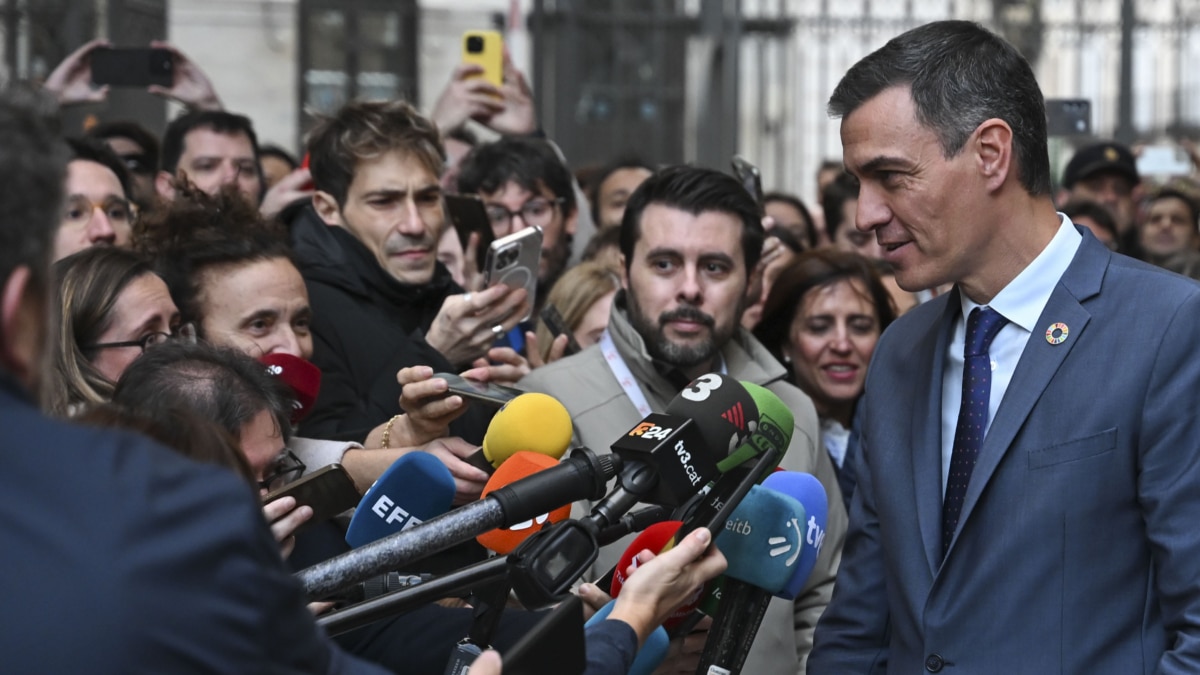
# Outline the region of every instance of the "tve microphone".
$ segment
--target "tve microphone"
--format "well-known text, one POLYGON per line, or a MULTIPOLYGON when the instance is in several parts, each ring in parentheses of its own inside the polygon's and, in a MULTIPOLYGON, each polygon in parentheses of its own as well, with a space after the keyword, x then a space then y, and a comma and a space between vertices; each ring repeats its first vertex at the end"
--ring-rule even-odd
POLYGON ((770 475, 763 481, 763 486, 790 496, 795 499, 803 506, 807 519, 803 524, 804 536, 804 547, 792 577, 785 586, 784 591, 775 595, 788 599, 796 599, 814 568, 823 543, 828 511, 827 495, 822 484, 811 474, 799 472, 780 471, 770 475))
POLYGON ((411 452, 396 460, 374 483, 360 502, 347 530, 345 540, 351 547, 359 547, 391 534, 409 529, 427 520, 450 510, 455 493, 454 479, 447 468, 436 456, 423 452, 411 452))
POLYGON ((318 599, 339 589, 432 555, 498 527, 506 527, 541 515, 576 501, 600 499, 605 493, 606 483, 621 469, 621 459, 615 455, 599 456, 581 447, 557 465, 489 493, 487 497, 307 568, 296 574, 310 598, 318 599))
MULTIPOLYGON (((502 555, 508 555, 523 541, 546 526, 566 519, 570 516, 571 506, 567 504, 546 514, 540 515, 505 528, 498 528, 475 537, 479 543, 490 550, 502 555)), ((496 471, 483 490, 481 498, 485 498, 492 492, 526 477, 557 465, 559 460, 543 454, 522 451, 511 455, 496 471)))
MULTIPOLYGON (((701 657, 701 666, 697 673, 740 674, 772 595, 785 597, 789 585, 797 575, 807 543, 807 528, 800 523, 807 523, 807 515, 795 489, 804 482, 790 479, 777 479, 773 482, 782 492, 763 486, 756 489, 765 493, 772 493, 789 504, 792 511, 785 523, 767 524, 768 548, 765 556, 749 548, 742 551, 733 550, 733 556, 723 548, 730 563, 720 602, 701 657), (777 567, 782 557, 781 575, 763 573, 763 568, 777 567)), ((779 472, 771 475, 782 476, 789 472, 779 472)))
POLYGON ((491 473, 515 453, 525 451, 545 455, 557 460, 563 456, 570 445, 573 429, 568 411, 559 401, 549 395, 538 393, 525 393, 509 401, 496 413, 488 427, 480 450, 467 457, 465 461, 487 472, 491 473))
MULTIPOLYGON (((663 627, 659 625, 647 638, 639 650, 628 671, 628 675, 651 675, 666 658, 669 648, 669 637, 663 627)), ((602 621, 607 620, 616 604, 616 600, 612 600, 603 607, 586 622, 585 628, 590 627, 602 621)))

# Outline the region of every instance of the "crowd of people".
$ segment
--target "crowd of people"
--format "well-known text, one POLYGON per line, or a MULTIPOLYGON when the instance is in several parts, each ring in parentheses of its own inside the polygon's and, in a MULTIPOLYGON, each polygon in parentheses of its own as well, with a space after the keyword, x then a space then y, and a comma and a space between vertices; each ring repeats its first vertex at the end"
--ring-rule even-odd
MULTIPOLYGON (((789 190, 756 195, 726 172, 615 156, 607 166, 572 166, 540 129, 526 77, 506 58, 502 86, 486 83, 475 66, 459 66, 428 114, 403 101, 353 101, 315 123, 300 153, 260 145, 251 119, 227 110, 203 70, 172 45, 175 84, 150 91, 185 104, 160 137, 123 119, 60 134, 41 99, 67 106, 102 99, 107 89, 91 87, 89 56, 107 42, 82 45, 35 91, 11 91, 0 106, 0 415, 4 438, 0 532, 11 590, 5 661, 19 672, 440 672, 477 617, 462 603, 432 604, 329 639, 313 623, 336 603, 306 596, 289 574, 348 551, 343 522, 312 522, 314 509, 289 497, 262 504, 265 493, 334 463, 344 467, 360 494, 410 452, 432 454, 453 476, 455 506, 477 501, 490 476, 472 462, 495 410, 450 393, 442 372, 552 395, 570 412, 575 444, 604 454, 620 433, 669 402, 699 376, 713 371, 769 389, 790 409, 795 423, 781 468, 815 475, 829 497, 823 547, 796 599, 772 599, 743 669, 756 674, 907 672, 1196 672, 1200 667, 1190 562, 1200 543, 1190 530, 1197 430, 1189 409, 1200 375, 1190 356, 1200 278, 1200 189, 1188 176, 1151 188, 1139 173, 1134 150, 1113 141, 1080 147, 1052 189, 1042 95, 1028 65, 1012 46, 974 23, 946 21, 910 30, 855 65, 837 86, 829 108, 841 121, 844 154, 817 172, 819 202, 811 207, 789 190), (445 206, 449 193, 477 198, 494 238, 540 228, 536 288, 485 283, 478 231, 460 237, 445 206), (80 638, 69 650, 57 644, 64 629, 80 638)), ((726 564, 703 527, 667 553, 644 551, 607 622, 589 633, 588 673, 625 672, 655 626, 726 564)), ((695 673, 710 622, 674 637, 659 673, 695 673)), ((503 652, 543 618, 542 612, 507 609, 491 642, 503 652)), ((443 573, 486 558, 474 541, 435 555, 408 571, 443 573)), ((586 582, 614 567, 633 535, 602 548, 586 582)), ((611 599, 588 582, 576 591, 593 612, 611 599)), ((500 673, 500 659, 489 652, 469 672, 500 673)))

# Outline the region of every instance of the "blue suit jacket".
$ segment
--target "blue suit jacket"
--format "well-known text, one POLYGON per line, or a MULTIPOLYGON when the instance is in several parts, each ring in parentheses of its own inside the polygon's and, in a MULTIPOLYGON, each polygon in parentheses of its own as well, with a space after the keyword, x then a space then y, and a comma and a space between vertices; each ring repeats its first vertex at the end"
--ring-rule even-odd
POLYGON ((940 444, 941 381, 951 328, 961 306, 954 292, 917 308, 892 325, 880 341, 866 381, 858 479, 843 558, 831 603, 817 628, 809 675, 861 673, 1143 673, 1200 673, 1200 339, 1200 286, 1186 279, 1109 252, 1086 232, 1080 249, 1053 293, 992 422, 968 488, 958 530, 943 561, 940 546, 942 492, 940 444), (1052 346, 1040 331, 1056 322, 1068 324, 1068 340, 1052 346))
POLYGON ((227 470, 198 465, 134 435, 75 426, 42 417, 11 380, 0 373, 0 671, 8 673, 222 673, 381 673, 385 671, 343 655, 316 627, 297 581, 287 574, 251 489, 227 470))

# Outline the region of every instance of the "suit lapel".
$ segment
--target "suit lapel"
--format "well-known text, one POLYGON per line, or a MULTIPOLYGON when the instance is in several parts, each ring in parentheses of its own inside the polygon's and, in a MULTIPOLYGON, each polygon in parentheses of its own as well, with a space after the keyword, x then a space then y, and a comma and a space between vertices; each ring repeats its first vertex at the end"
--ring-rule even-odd
POLYGON ((946 305, 939 321, 931 325, 929 332, 914 352, 921 357, 913 371, 919 377, 928 377, 927 400, 923 403, 924 416, 914 415, 910 441, 912 451, 914 490, 919 528, 932 577, 941 563, 942 482, 941 435, 941 407, 943 377, 947 351, 955 321, 960 313, 960 301, 957 289, 945 296, 946 305))
POLYGON ((1081 303, 1098 293, 1111 253, 1092 237, 1085 234, 1083 243, 1061 280, 1056 286, 1021 356, 1013 376, 985 438, 977 463, 971 475, 960 518, 959 534, 969 525, 970 516, 988 482, 1051 380, 1083 335, 1090 320, 1090 314, 1081 303), (1070 327, 1067 340, 1055 345, 1047 341, 1044 331, 1053 324, 1060 322, 1070 327))

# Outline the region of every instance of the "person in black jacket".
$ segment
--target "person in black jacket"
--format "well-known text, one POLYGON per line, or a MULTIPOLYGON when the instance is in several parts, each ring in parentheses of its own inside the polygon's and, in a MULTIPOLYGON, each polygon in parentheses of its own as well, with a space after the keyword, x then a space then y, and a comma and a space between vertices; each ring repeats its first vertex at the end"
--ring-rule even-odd
POLYGON ((468 411, 460 397, 440 398, 446 391, 445 380, 430 377, 436 372, 457 372, 478 364, 480 358, 517 361, 521 358, 510 350, 489 349, 497 336, 508 332, 529 309, 525 291, 500 285, 478 292, 463 292, 436 258, 436 247, 446 222, 439 181, 444 155, 436 127, 404 102, 351 102, 312 131, 308 146, 315 192, 312 207, 301 210, 290 225, 295 257, 308 288, 313 309, 314 362, 323 372, 322 390, 311 415, 305 422, 306 433, 319 437, 358 440, 368 448, 418 445, 448 432, 479 443, 487 420, 479 411, 468 411), (401 409, 421 409, 421 415, 401 415, 401 409))

